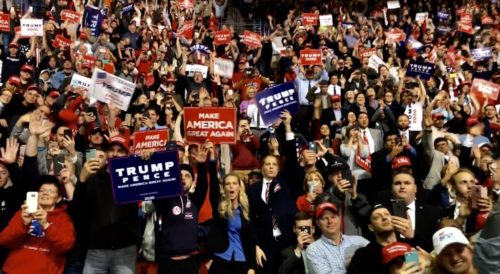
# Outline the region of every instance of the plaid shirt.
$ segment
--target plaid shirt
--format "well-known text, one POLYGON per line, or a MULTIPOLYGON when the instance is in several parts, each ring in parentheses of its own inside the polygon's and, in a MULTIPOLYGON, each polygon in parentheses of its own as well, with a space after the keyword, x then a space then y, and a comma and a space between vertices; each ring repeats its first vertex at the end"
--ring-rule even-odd
POLYGON ((336 245, 334 242, 322 235, 320 239, 316 241, 308 247, 306 251, 308 264, 312 273, 315 274, 332 274, 330 273, 341 274, 346 273, 347 264, 357 249, 365 246, 370 242, 361 236, 342 235, 340 245, 336 245))

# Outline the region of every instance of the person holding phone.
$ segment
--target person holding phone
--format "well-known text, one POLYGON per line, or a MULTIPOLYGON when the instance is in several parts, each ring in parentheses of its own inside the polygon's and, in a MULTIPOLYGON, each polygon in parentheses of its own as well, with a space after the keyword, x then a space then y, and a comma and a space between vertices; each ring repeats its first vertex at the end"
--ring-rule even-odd
POLYGON ((215 169, 211 169, 213 177, 210 181, 211 185, 210 198, 212 206, 214 219, 209 233, 207 243, 209 247, 213 252, 213 262, 209 271, 210 274, 224 273, 245 274, 254 274, 256 269, 255 256, 256 244, 252 234, 253 232, 253 225, 250 220, 248 198, 246 194, 244 181, 236 174, 230 173, 225 176, 220 185, 215 174, 215 169))
POLYGON ((314 227, 312 216, 304 212, 297 212, 294 218, 295 222, 293 231, 297 237, 297 244, 284 249, 281 253, 284 258, 283 262, 280 267, 279 272, 281 274, 305 274, 307 265, 305 265, 305 251, 309 245, 313 243, 315 240, 313 236, 315 232, 315 225, 314 227))
POLYGON ((66 253, 72 248, 75 241, 75 233, 72 221, 66 210, 66 205, 59 204, 62 200, 60 183, 56 177, 48 175, 40 177, 39 182, 37 210, 33 213, 29 213, 27 204, 24 204, 11 220, 9 224, 0 234, 0 245, 9 248, 11 251, 5 262, 2 270, 6 273, 50 273, 61 274, 64 270, 66 258, 66 253), (36 220, 40 227, 36 227, 32 221, 36 220))
POLYGON ((305 174, 304 183, 303 182, 305 193, 297 199, 296 204, 299 211, 309 214, 311 216, 313 215, 314 209, 315 204, 320 200, 318 196, 322 195, 325 186, 325 182, 320 172, 316 171, 310 171, 305 174))

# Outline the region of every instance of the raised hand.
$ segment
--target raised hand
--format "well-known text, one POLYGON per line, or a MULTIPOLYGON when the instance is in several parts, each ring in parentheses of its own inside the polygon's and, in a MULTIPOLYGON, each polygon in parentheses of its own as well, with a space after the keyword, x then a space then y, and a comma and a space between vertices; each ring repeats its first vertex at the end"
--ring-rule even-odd
POLYGON ((17 160, 17 153, 19 149, 19 144, 16 138, 10 137, 12 138, 7 139, 6 146, 4 149, 3 146, 0 150, 1 154, 1 159, 4 163, 9 164, 15 163, 17 160))

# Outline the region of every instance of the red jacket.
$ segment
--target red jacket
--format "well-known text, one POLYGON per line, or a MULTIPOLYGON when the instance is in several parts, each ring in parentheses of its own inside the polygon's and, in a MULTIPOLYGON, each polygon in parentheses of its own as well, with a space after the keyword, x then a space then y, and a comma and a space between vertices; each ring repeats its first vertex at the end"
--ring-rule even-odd
POLYGON ((63 273, 66 259, 66 254, 73 246, 75 239, 75 233, 72 221, 70 217, 66 212, 66 207, 64 204, 49 212, 47 218, 50 225, 45 231, 45 236, 41 238, 34 237, 28 234, 29 226, 24 225, 21 216, 21 211, 18 211, 11 220, 7 227, 0 233, 0 245, 1 245, 11 250, 2 269, 4 273, 15 274, 23 274, 27 273, 38 274, 54 274, 63 273))

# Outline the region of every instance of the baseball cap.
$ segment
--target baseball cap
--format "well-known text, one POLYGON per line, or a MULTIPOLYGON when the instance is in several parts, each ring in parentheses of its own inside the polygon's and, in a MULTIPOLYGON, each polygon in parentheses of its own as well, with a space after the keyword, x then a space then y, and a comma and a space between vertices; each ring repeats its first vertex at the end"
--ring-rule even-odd
POLYGON ((439 112, 435 113, 432 114, 432 119, 444 119, 445 117, 443 113, 439 112))
POLYGON ((325 202, 320 204, 316 207, 315 213, 315 217, 318 218, 320 218, 324 213, 327 210, 329 210, 335 214, 339 214, 338 213, 337 207, 333 204, 329 202, 325 202))
POLYGON ((50 91, 48 95, 48 97, 56 98, 60 96, 60 93, 55 89, 51 91, 50 91))
POLYGON ((33 73, 33 66, 31 65, 25 64, 21 67, 21 71, 31 73, 33 73))
POLYGON ((340 159, 336 159, 329 165, 328 169, 329 173, 333 173, 331 172, 342 170, 349 169, 349 167, 345 162, 340 159))
POLYGON ((28 85, 27 91, 33 90, 39 92, 40 92, 39 89, 39 87, 37 85, 33 84, 29 86, 28 85))
POLYGON ((102 128, 98 127, 94 127, 91 131, 90 133, 93 134, 98 133, 102 133, 100 134, 104 135, 104 130, 103 132, 102 128))
POLYGON ((405 156, 401 156, 399 157, 395 157, 392 162, 392 164, 391 166, 393 170, 397 169, 401 167, 411 167, 411 162, 409 158, 405 156))
POLYGON ((342 101, 341 100, 340 96, 338 95, 332 95, 330 98, 331 103, 338 102, 342 101))
POLYGON ((467 117, 466 124, 469 128, 470 127, 477 125, 479 122, 478 118, 476 117, 469 117, 468 119, 467 117))
POLYGON ((9 76, 8 83, 11 85, 18 87, 20 86, 21 82, 20 78, 17 76, 11 76, 10 78, 9 76))
POLYGON ((462 231, 455 227, 445 227, 435 232, 432 238, 433 242, 434 250, 438 256, 447 246, 457 243, 465 245, 469 245, 469 241, 462 232, 462 231))
POLYGON ((405 243, 399 242, 394 242, 382 248, 382 262, 383 264, 387 264, 394 260, 395 259, 401 257, 405 255, 405 252, 407 252, 411 251, 411 246, 405 243))
POLYGON ((185 164, 181 164, 180 166, 180 170, 182 170, 186 171, 191 174, 192 177, 194 177, 194 173, 192 167, 189 165, 185 164))
POLYGON ((12 48, 16 48, 19 49, 19 45, 17 43, 11 42, 8 47, 10 48, 14 47, 12 48))
POLYGON ((108 146, 108 150, 112 145, 116 144, 120 146, 126 150, 128 154, 130 148, 129 139, 121 135, 117 135, 109 139, 108 146))

